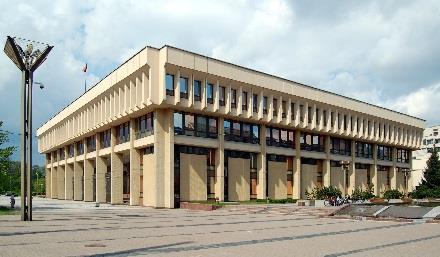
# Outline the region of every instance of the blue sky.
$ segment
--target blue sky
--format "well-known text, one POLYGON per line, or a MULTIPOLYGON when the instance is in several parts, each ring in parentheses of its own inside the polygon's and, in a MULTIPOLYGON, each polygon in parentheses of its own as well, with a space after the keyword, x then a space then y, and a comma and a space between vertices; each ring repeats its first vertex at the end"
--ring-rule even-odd
MULTIPOLYGON (((86 61, 89 67, 88 82, 90 86, 94 84, 133 54, 146 45, 158 47, 168 44, 276 75, 426 119, 428 125, 440 124, 439 108, 440 94, 440 1, 239 1, 235 0, 221 1, 112 1, 13 1, 0 0, 0 6, 8 6, 8 11, 0 15, 0 38, 5 40, 7 35, 16 36, 49 43, 55 46, 48 59, 35 74, 35 80, 46 84, 46 89, 34 91, 34 128, 37 128, 61 109, 83 93, 84 77, 81 69, 86 61)), ((10 144, 19 145, 19 94, 20 72, 6 56, 0 53, 0 120, 4 121, 4 128, 12 132, 10 144)), ((43 158, 35 150, 34 157, 36 163, 43 164, 43 158)))

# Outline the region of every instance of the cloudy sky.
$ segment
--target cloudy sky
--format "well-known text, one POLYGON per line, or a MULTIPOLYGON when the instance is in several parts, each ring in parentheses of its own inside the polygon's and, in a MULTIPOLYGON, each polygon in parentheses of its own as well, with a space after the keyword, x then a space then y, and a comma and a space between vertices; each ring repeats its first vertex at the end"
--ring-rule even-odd
MULTIPOLYGON (((5 40, 7 35, 16 36, 49 43, 55 46, 48 59, 34 75, 36 81, 43 82, 47 88, 34 91, 34 127, 37 128, 62 108, 83 93, 84 83, 83 66, 87 61, 89 68, 88 83, 92 85, 145 45, 158 47, 168 44, 259 70, 426 119, 428 125, 440 124, 439 108, 440 98, 440 1, 250 1, 196 1, 110 1, 14 1, 0 0, 0 5, 9 7, 0 15, 0 38, 5 40)), ((0 53, 0 120, 4 121, 3 129, 13 132, 10 143, 19 145, 19 94, 20 72, 6 56, 0 53)), ((42 164, 44 159, 35 152, 36 163, 42 164)))

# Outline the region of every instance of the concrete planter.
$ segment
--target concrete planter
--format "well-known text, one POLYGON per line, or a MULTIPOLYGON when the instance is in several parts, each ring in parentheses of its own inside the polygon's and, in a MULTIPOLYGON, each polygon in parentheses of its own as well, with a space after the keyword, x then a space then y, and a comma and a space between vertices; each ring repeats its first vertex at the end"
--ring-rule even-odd
POLYGON ((326 200, 314 200, 314 205, 312 206, 319 207, 323 207, 324 205, 324 201, 326 200))
POLYGON ((314 204, 315 200, 298 200, 297 203, 298 206, 314 206, 315 202, 314 204))
POLYGON ((209 204, 197 203, 186 202, 182 202, 180 204, 180 208, 182 209, 197 210, 208 211, 212 211, 221 208, 221 206, 209 204))

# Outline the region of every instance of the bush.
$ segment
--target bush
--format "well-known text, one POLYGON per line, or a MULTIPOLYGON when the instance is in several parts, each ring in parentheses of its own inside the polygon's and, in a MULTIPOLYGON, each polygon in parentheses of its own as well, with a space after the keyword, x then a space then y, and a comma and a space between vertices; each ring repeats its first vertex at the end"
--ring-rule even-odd
POLYGON ((311 199, 324 200, 333 197, 340 197, 342 196, 342 192, 337 188, 332 186, 328 186, 330 187, 314 188, 310 193, 307 191, 305 192, 307 199, 311 199))
POLYGON ((355 201, 360 200, 366 200, 374 198, 375 196, 373 193, 373 187, 371 184, 365 191, 359 188, 356 188, 353 192, 351 196, 351 199, 355 201))
POLYGON ((384 198, 389 200, 390 199, 399 199, 403 197, 403 193, 402 193, 399 191, 395 189, 391 189, 393 190, 388 190, 384 192, 383 197, 384 198))
POLYGON ((440 188, 428 188, 427 186, 423 185, 416 187, 416 190, 410 193, 409 196, 416 199, 429 198, 440 198, 440 188))

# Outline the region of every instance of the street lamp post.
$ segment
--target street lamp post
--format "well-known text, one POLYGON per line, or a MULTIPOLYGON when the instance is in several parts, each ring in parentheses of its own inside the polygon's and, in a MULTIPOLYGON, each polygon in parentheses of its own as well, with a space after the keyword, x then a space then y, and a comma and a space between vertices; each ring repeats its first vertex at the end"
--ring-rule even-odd
POLYGON ((344 190, 344 194, 345 196, 348 192, 347 184, 347 174, 349 169, 350 161, 348 161, 342 160, 344 161, 340 161, 341 166, 343 171, 344 190))
POLYGON ((21 138, 20 142, 21 154, 21 220, 26 221, 32 221, 32 92, 33 72, 45 61, 47 56, 53 47, 47 44, 20 38, 8 36, 6 42, 4 49, 5 53, 22 72, 21 99, 21 138))

